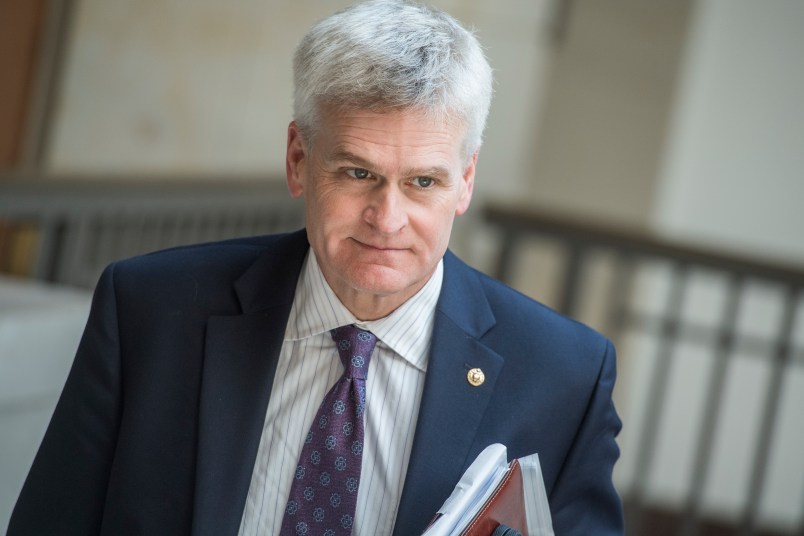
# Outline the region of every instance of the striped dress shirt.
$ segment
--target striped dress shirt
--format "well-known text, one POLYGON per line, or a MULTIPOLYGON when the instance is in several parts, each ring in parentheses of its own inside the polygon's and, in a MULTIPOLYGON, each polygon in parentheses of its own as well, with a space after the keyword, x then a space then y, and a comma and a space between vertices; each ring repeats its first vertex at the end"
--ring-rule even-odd
POLYGON ((367 380, 364 448, 353 535, 384 535, 392 532, 407 470, 424 382, 436 304, 440 292, 443 274, 443 260, 439 263, 433 275, 422 289, 388 316, 374 321, 359 322, 339 300, 326 282, 311 248, 300 276, 284 337, 258 452, 239 532, 240 536, 258 536, 279 534, 286 504, 303 442, 323 398, 344 371, 329 330, 352 323, 375 334, 379 340, 371 358, 367 380))

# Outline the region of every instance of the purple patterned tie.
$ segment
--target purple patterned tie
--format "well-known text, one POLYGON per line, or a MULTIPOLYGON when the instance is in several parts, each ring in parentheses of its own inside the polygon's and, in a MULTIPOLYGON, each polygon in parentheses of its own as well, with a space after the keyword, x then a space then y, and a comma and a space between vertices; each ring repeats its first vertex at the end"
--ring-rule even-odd
POLYGON ((365 406, 366 380, 370 357, 377 340, 374 334, 349 324, 330 331, 345 369, 344 373, 324 398, 305 441, 292 485, 281 529, 281 535, 349 535, 352 531, 361 467, 364 433, 363 415, 365 406))

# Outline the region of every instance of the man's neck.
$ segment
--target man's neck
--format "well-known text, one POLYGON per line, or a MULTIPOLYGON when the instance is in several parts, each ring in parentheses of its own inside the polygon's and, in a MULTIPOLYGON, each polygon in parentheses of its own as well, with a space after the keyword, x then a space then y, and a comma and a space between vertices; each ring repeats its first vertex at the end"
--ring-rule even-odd
POLYGON ((339 293, 333 289, 333 291, 341 302, 355 318, 361 321, 368 321, 380 319, 389 315, 423 288, 429 279, 417 285, 408 289, 403 293, 398 293, 391 296, 386 296, 355 291, 339 293))

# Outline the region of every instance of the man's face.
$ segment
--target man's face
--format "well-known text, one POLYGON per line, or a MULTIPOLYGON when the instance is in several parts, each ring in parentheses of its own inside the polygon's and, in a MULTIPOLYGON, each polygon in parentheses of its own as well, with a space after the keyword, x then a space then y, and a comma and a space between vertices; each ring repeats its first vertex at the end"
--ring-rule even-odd
POLYGON ((303 140, 295 123, 290 124, 288 133, 287 166, 288 185, 292 196, 304 198, 308 238, 327 281, 339 298, 358 319, 367 320, 387 315, 422 288, 432 274, 447 247, 454 217, 467 211, 473 190, 476 154, 467 162, 463 154, 464 129, 428 120, 423 114, 411 111, 380 113, 355 110, 324 114, 312 148, 303 140))

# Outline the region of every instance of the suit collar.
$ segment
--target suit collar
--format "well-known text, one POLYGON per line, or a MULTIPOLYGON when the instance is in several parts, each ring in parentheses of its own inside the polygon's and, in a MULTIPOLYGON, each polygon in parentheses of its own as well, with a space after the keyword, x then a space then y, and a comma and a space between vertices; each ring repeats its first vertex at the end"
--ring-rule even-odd
POLYGON ((495 318, 486 299, 484 290, 475 272, 448 252, 445 258, 444 281, 436 315, 427 375, 407 474, 394 531, 397 535, 420 534, 459 480, 464 470, 485 445, 476 441, 477 431, 503 365, 503 358, 485 346, 479 339, 495 324, 495 318), (466 374, 473 368, 480 368, 485 374, 485 382, 477 387, 470 385, 466 374))
POLYGON ((278 358, 299 272, 308 247, 304 231, 272 239, 267 252, 257 259, 233 285, 243 314, 231 316, 214 316, 208 319, 199 409, 198 447, 193 525, 193 535, 236 534, 240 523, 262 432, 263 424, 278 358))
POLYGON ((269 250, 255 261, 234 284, 234 288, 244 314, 249 314, 272 308, 279 304, 292 304, 296 285, 305 256, 309 248, 305 229, 290 234, 273 237, 275 241, 268 246, 269 250))
POLYGON ((445 273, 438 305, 438 309, 457 326, 472 338, 479 339, 497 323, 490 305, 486 299, 486 294, 477 276, 477 272, 465 264, 448 250, 444 257, 444 265, 445 273))

